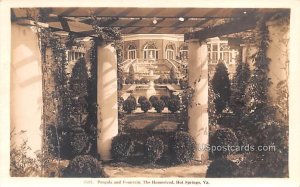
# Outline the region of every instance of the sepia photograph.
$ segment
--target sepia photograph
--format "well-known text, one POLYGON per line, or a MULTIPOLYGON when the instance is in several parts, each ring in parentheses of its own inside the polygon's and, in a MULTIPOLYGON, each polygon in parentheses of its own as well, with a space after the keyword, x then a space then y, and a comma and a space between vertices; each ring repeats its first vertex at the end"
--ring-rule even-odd
MULTIPOLYGON (((43 178, 147 178, 150 185, 166 184, 171 185, 180 185, 182 181, 168 180, 168 178, 195 179, 191 184, 200 186, 209 182, 197 179, 224 178, 273 178, 289 179, 291 175, 290 136, 290 73, 291 17, 292 9, 288 7, 260 8, 226 7, 180 7, 176 6, 162 7, 134 7, 123 5, 115 6, 88 7, 79 4, 75 7, 59 6, 23 6, 9 8, 10 27, 9 66, 9 127, 9 177, 14 178, 22 177, 43 178), (164 182, 149 179, 165 178, 164 182)), ((132 180, 121 184, 149 184, 132 180)), ((118 184, 100 180, 96 184, 118 184)))

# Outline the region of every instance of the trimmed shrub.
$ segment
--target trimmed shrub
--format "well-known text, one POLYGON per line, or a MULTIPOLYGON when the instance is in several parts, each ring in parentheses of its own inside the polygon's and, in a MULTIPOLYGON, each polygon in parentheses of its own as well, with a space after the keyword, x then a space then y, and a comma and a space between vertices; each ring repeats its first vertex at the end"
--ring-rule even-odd
POLYGON ((173 80, 171 79, 166 79, 168 80, 168 84, 172 84, 173 82, 173 80))
POLYGON ((161 100, 158 100, 158 102, 157 100, 154 106, 154 107, 157 112, 157 113, 161 113, 161 112, 164 108, 165 107, 165 103, 161 100))
POLYGON ((134 80, 132 79, 131 78, 129 82, 131 83, 129 84, 134 84, 134 80))
POLYGON ((144 101, 148 99, 144 96, 140 96, 138 99, 138 103, 140 104, 144 101))
POLYGON ((222 114, 222 111, 225 109, 229 102, 230 101, 231 91, 230 87, 231 85, 229 77, 228 69, 227 68, 223 62, 219 62, 216 67, 216 71, 211 81, 213 90, 215 94, 219 95, 221 97, 219 97, 214 101, 216 108, 217 115, 218 114, 222 114))
POLYGON ((173 83, 177 85, 178 83, 179 85, 179 83, 178 79, 173 79, 173 83))
POLYGON ((125 79, 125 84, 130 84, 130 80, 129 79, 125 79))
POLYGON ((159 100, 157 96, 151 96, 149 99, 150 102, 153 107, 155 107, 156 102, 159 100))
POLYGON ((159 78, 157 82, 160 84, 162 84, 163 83, 163 79, 161 78, 159 78))
POLYGON ((165 104, 165 106, 168 106, 168 103, 170 99, 170 97, 166 95, 162 95, 160 98, 160 100, 162 100, 165 104))
POLYGON ((135 82, 135 84, 140 84, 141 82, 141 81, 137 79, 133 82, 135 82))
POLYGON ((134 100, 135 104, 137 102, 135 97, 131 94, 127 99, 131 99, 134 100))
POLYGON ((113 138, 111 148, 111 152, 112 158, 118 161, 126 161, 132 154, 134 150, 134 143, 132 140, 130 135, 128 134, 119 134, 113 138))
POLYGON ((146 78, 142 78, 140 81, 141 84, 147 84, 148 80, 146 78))
POLYGON ((159 138, 154 136, 150 136, 152 137, 147 138, 145 145, 145 154, 146 158, 149 162, 154 163, 162 157, 164 151, 165 145, 164 147, 164 142, 159 138))
POLYGON ((220 129, 215 132, 211 139, 211 146, 213 146, 217 148, 217 150, 213 152, 212 153, 212 154, 215 158, 226 157, 227 155, 235 153, 235 150, 229 149, 228 150, 228 146, 233 146, 237 147, 238 145, 238 140, 235 134, 232 130, 228 128, 223 128, 225 129, 220 129))
POLYGON ((173 113, 174 113, 180 109, 180 100, 176 98, 172 98, 170 99, 169 100, 168 105, 168 109, 173 113))
POLYGON ((193 159, 195 153, 196 147, 196 143, 195 141, 188 133, 184 132, 177 132, 174 136, 170 138, 170 151, 172 159, 175 163, 185 163, 193 159))
POLYGON ((76 177, 87 178, 92 178, 107 177, 100 162, 95 158, 89 155, 81 155, 76 157, 75 157, 63 171, 63 177, 71 177, 78 178, 76 177))
POLYGON ((150 108, 151 110, 152 105, 151 107, 151 103, 147 100, 143 100, 141 103, 141 110, 142 110, 146 113, 150 108))
POLYGON ((137 105, 135 100, 128 98, 123 102, 123 110, 127 112, 128 114, 132 112, 132 111, 136 109, 136 105, 137 105))
POLYGON ((163 81, 163 84, 168 84, 168 79, 163 79, 162 83, 163 81))
POLYGON ((237 172, 238 172, 239 167, 233 162, 229 160, 223 159, 216 159, 218 160, 214 160, 209 166, 206 173, 206 177, 209 178, 224 178, 235 177, 237 172))

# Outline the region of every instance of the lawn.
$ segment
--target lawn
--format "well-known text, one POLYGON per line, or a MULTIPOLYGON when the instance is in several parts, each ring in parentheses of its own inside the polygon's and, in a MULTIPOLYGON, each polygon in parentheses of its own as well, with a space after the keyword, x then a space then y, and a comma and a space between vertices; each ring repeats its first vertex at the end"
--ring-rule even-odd
POLYGON ((130 124, 130 128, 137 130, 148 131, 161 131, 168 132, 175 131, 177 128, 178 124, 176 116, 181 114, 163 113, 132 113, 134 114, 130 114, 126 115, 126 119, 130 124))

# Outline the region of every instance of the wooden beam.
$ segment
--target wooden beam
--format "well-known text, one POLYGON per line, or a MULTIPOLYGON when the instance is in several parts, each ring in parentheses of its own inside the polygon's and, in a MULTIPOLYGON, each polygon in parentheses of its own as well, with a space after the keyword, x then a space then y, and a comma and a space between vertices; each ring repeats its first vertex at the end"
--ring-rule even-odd
POLYGON ((67 20, 62 17, 59 16, 58 19, 60 22, 63 29, 64 30, 68 32, 70 31, 70 28, 67 20))
POLYGON ((219 25, 209 28, 204 29, 199 31, 191 32, 184 34, 184 39, 185 41, 190 40, 195 40, 193 39, 201 40, 205 40, 205 39, 229 34, 236 33, 248 30, 253 29, 256 27, 256 21, 255 17, 250 16, 248 17, 244 17, 238 20, 236 20, 223 24, 219 25))

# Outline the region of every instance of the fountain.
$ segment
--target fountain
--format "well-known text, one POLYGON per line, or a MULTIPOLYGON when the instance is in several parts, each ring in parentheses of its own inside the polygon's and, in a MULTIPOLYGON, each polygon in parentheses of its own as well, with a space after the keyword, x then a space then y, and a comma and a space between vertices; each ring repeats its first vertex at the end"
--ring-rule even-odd
POLYGON ((148 69, 149 69, 149 74, 145 76, 143 76, 149 80, 149 82, 148 87, 146 93, 146 97, 148 98, 152 96, 152 95, 156 95, 156 91, 154 86, 155 84, 154 85, 154 80, 159 78, 159 75, 154 75, 154 70, 158 67, 154 66, 151 65, 148 69))

